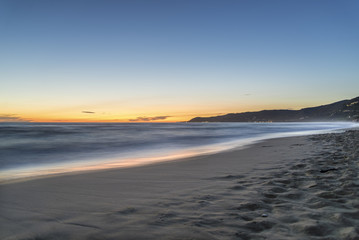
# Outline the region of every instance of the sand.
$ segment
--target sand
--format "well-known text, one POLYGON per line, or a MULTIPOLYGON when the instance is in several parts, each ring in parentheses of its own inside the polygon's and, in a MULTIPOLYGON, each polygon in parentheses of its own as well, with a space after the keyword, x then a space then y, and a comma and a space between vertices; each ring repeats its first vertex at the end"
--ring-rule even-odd
POLYGON ((159 239, 352 239, 359 239, 359 131, 352 130, 342 133, 275 139, 255 144, 246 149, 229 151, 216 154, 139 167, 85 173, 52 177, 17 183, 0 185, 0 239, 159 239))

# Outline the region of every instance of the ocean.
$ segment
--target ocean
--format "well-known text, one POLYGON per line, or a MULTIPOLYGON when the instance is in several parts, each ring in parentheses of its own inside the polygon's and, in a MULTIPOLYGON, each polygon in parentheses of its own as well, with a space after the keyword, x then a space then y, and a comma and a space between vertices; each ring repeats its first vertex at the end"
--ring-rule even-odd
POLYGON ((313 134, 342 130, 347 128, 358 127, 358 123, 344 122, 318 122, 314 123, 0 123, 0 183, 16 179, 52 174, 88 170, 104 169, 118 167, 127 167, 204 154, 209 154, 239 147, 244 147, 258 141, 273 138, 313 134))

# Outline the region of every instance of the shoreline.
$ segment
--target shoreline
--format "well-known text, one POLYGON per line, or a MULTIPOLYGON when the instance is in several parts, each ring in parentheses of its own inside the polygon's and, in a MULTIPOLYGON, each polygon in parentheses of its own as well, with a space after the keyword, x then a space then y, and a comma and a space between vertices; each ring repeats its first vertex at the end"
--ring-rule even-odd
POLYGON ((62 176, 91 173, 97 171, 102 171, 133 168, 156 164, 194 159, 197 157, 219 154, 230 151, 236 151, 248 148, 258 143, 274 139, 289 138, 295 137, 316 135, 330 133, 343 132, 349 129, 344 127, 344 129, 326 130, 321 130, 302 132, 297 132, 273 134, 266 136, 242 139, 230 142, 220 143, 201 147, 190 150, 174 152, 169 156, 154 156, 150 157, 128 158, 103 161, 98 161, 101 163, 96 163, 96 161, 86 161, 63 163, 56 163, 42 166, 13 168, 0 172, 0 185, 9 184, 40 179, 62 176))
POLYGON ((0 238, 5 239, 116 239, 301 239, 305 238, 322 239, 355 239, 359 232, 358 203, 359 184, 356 171, 357 167, 358 150, 353 148, 359 141, 358 130, 350 130, 343 133, 333 133, 318 135, 271 139, 251 145, 247 148, 136 167, 112 169, 37 179, 16 183, 0 185, 1 200, 0 223, 0 238))

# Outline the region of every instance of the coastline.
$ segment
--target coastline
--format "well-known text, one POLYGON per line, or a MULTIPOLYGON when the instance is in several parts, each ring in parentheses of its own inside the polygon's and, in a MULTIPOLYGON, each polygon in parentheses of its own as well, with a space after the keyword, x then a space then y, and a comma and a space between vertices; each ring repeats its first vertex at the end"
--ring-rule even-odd
POLYGON ((168 239, 299 239, 307 238, 320 239, 354 239, 359 234, 358 203, 359 184, 356 171, 358 167, 358 151, 355 147, 359 140, 359 130, 349 130, 344 133, 340 133, 272 139, 253 144, 244 149, 227 151, 210 155, 195 156, 191 158, 136 167, 104 170, 100 171, 56 176, 16 183, 1 185, 0 237, 6 239, 168 239))
MULTIPOLYGON (((271 139, 313 135, 321 134, 331 132, 340 132, 354 127, 342 126, 342 128, 337 126, 333 129, 301 130, 288 132, 268 133, 250 137, 246 137, 234 140, 190 147, 181 148, 176 150, 158 147, 154 148, 152 152, 148 150, 138 149, 138 153, 133 153, 129 154, 125 152, 108 155, 104 154, 97 157, 90 157, 86 160, 79 158, 75 155, 71 156, 72 161, 57 161, 53 159, 51 155, 48 155, 49 163, 34 163, 25 165, 18 165, 13 167, 0 169, 0 185, 26 181, 36 179, 42 179, 56 176, 69 175, 88 173, 96 171, 104 171, 112 169, 139 167, 163 162, 180 161, 184 159, 191 159, 205 155, 211 155, 229 151, 234 151, 250 147, 251 145, 271 139)), ((24 149, 20 146, 18 152, 27 151, 34 147, 31 145, 24 149)), ((46 156, 47 154, 41 151, 36 153, 37 155, 31 157, 42 156, 46 156)), ((57 146, 55 144, 54 148, 59 147, 63 149, 63 145, 57 146)), ((23 156, 19 155, 16 159, 22 159, 23 156)), ((10 148, 11 149, 17 149, 17 145, 10 148)), ((9 149, 3 149, 5 152, 9 149)), ((13 159, 16 163, 18 161, 13 159)))

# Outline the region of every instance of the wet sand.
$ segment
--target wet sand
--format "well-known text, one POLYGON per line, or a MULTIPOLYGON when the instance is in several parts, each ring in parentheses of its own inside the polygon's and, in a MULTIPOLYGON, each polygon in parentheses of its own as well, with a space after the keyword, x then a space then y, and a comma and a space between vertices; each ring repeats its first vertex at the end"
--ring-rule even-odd
POLYGON ((246 149, 229 151, 216 154, 139 167, 51 177, 0 186, 0 239, 162 239, 353 239, 359 239, 359 131, 351 130, 344 133, 274 139, 255 144, 246 149))

